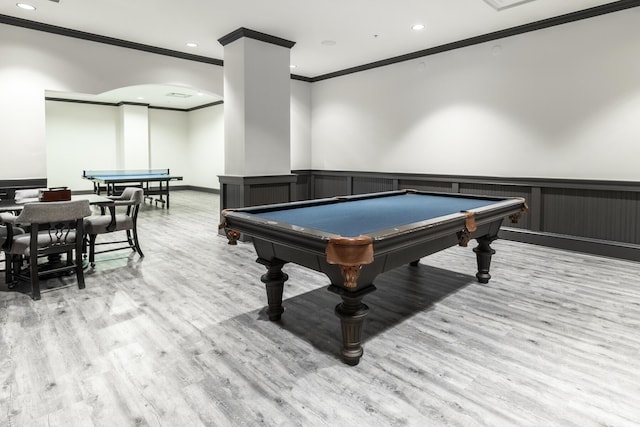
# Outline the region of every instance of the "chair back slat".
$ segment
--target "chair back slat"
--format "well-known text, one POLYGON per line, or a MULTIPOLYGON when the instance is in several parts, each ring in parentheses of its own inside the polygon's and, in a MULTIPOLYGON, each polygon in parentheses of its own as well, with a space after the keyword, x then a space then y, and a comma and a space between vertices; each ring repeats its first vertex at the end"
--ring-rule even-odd
POLYGON ((47 234, 49 238, 49 244, 46 246, 57 246, 66 245, 69 240, 69 236, 71 231, 75 229, 77 220, 72 221, 49 223, 49 226, 47 230, 47 234))

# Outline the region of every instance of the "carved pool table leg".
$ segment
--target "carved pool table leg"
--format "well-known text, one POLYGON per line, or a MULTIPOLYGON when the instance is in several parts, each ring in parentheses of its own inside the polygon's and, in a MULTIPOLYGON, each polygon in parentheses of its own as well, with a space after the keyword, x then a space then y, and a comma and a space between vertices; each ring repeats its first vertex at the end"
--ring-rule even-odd
POLYGON ((335 306, 335 313, 340 319, 341 325, 343 346, 341 352, 341 358, 347 365, 357 365, 363 354, 363 349, 361 344, 364 319, 367 315, 369 310, 368 306, 362 302, 362 298, 367 294, 376 288, 372 285, 362 290, 355 292, 344 291, 344 289, 331 285, 329 290, 340 295, 343 302, 335 306))
POLYGON ((284 282, 288 279, 288 275, 282 271, 282 268, 286 262, 278 260, 266 260, 258 258, 257 262, 266 266, 268 270, 265 274, 261 276, 261 281, 265 283, 268 303, 267 313, 270 321, 277 321, 281 319, 281 315, 284 311, 282 304, 284 282))
POLYGON ((478 269, 476 276, 480 283, 488 283, 491 277, 489 273, 492 255, 495 254, 495 250, 490 247, 490 244, 497 239, 497 236, 492 236, 486 235, 476 239, 478 243, 477 247, 472 250, 476 253, 478 269))

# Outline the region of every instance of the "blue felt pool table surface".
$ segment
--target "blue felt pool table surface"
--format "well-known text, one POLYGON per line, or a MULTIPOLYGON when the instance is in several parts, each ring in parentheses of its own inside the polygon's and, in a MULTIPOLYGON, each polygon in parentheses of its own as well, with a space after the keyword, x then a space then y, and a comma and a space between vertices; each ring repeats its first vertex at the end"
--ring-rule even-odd
POLYGON ((409 193, 385 197, 373 198, 347 202, 340 202, 321 205, 296 207, 280 210, 274 210, 253 214, 268 221, 274 221, 317 230, 322 232, 340 235, 346 237, 365 235, 381 230, 418 222, 487 206, 497 202, 493 199, 471 198, 416 194, 409 193))

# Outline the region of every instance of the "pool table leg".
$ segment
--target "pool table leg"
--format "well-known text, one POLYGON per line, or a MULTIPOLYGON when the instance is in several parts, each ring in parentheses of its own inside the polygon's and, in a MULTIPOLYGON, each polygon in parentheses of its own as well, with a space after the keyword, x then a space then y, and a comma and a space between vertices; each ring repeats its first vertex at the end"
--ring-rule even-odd
POLYGON ((368 313, 369 309, 367 305, 362 303, 362 298, 367 294, 375 290, 375 286, 372 285, 357 292, 350 292, 336 286, 332 285, 329 290, 340 295, 342 299, 342 303, 338 304, 335 308, 335 313, 340 319, 341 325, 343 346, 341 352, 341 358, 346 364, 354 366, 358 364, 363 354, 363 349, 361 344, 362 338, 362 333, 364 320, 368 313))
POLYGON ((283 292, 284 284, 288 277, 286 273, 282 272, 282 268, 286 262, 279 260, 267 260, 259 258, 257 262, 266 266, 268 270, 265 274, 261 276, 261 281, 265 283, 268 303, 267 314, 270 321, 277 321, 281 319, 281 316, 284 311, 282 304, 283 292))
POLYGON ((488 283, 491 277, 489 273, 492 255, 495 254, 495 250, 490 247, 491 243, 499 237, 497 236, 485 235, 477 238, 478 246, 472 250, 476 253, 478 270, 476 275, 477 279, 480 283, 488 283))

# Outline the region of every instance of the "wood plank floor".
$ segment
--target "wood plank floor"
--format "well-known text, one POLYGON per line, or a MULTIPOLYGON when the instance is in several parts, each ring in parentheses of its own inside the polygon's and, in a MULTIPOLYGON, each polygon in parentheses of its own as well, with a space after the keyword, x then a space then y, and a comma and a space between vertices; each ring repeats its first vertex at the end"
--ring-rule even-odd
POLYGON ((378 290, 364 299, 371 309, 364 328, 364 355, 359 365, 351 368, 339 361, 340 331, 333 309, 340 299, 326 290, 328 281, 323 275, 291 264, 284 267, 290 278, 285 287, 285 311, 281 323, 268 322, 265 312, 266 296, 259 276, 265 272, 249 243, 233 247, 217 234, 218 195, 176 190, 169 210, 146 205, 140 213, 140 237, 145 259, 127 251, 98 255, 96 268, 86 273, 86 289, 78 290, 72 277, 47 281, 41 301, 34 302, 22 292, 8 291, 0 278, 0 426, 590 426, 640 426, 640 286, 638 263, 573 253, 507 241, 497 241, 489 285, 475 282, 475 257, 470 248, 452 248, 421 260, 419 267, 400 267, 376 280, 378 290))

